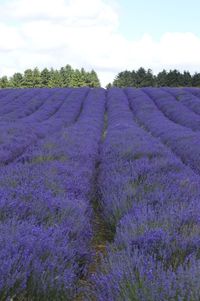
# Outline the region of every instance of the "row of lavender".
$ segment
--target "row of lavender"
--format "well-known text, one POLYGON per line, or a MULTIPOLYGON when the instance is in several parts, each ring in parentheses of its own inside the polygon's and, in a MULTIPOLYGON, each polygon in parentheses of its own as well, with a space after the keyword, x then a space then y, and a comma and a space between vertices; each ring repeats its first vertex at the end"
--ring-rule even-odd
POLYGON ((70 125, 76 119, 80 112, 83 99, 87 94, 89 90, 86 88, 81 89, 54 89, 51 91, 48 89, 37 90, 31 89, 25 92, 21 90, 21 93, 17 90, 0 99, 1 106, 0 107, 0 125, 2 130, 0 137, 0 160, 1 164, 9 163, 15 158, 24 152, 28 145, 35 143, 40 139, 51 133, 55 132, 62 128, 70 125), (3 106, 3 101, 5 102, 3 106))
MULTIPOLYGON (((91 220, 92 209, 89 200, 92 189, 96 163, 103 124, 105 100, 105 93, 103 89, 82 90, 78 89, 71 92, 68 100, 61 105, 62 109, 58 110, 47 124, 47 131, 51 127, 58 130, 54 134, 45 136, 26 149, 23 154, 10 164, 1 167, 0 184, 0 263, 0 292, 1 300, 71 300, 77 292, 77 281, 85 274, 92 255, 90 245, 92 235, 91 220), (76 113, 80 108, 80 102, 84 99, 79 118, 76 113), (66 128, 72 121, 72 114, 74 123, 66 128), (76 104, 76 109, 72 103, 74 99, 76 104)), ((43 125, 38 123, 38 129, 43 125)))
MULTIPOLYGON (((183 162, 191 167, 195 172, 200 173, 200 150, 199 133, 198 131, 194 131, 186 126, 179 124, 168 118, 160 111, 155 103, 154 103, 157 93, 160 94, 160 89, 156 90, 148 89, 148 95, 140 89, 136 90, 132 89, 127 89, 126 91, 131 101, 133 111, 139 122, 149 131, 156 137, 158 137, 166 146, 170 147, 175 154, 180 157, 183 162)), ((179 111, 179 115, 181 115, 181 111, 179 111)))
MULTIPOLYGON (((104 217, 113 233, 113 242, 109 244, 106 256, 102 259, 101 268, 92 278, 94 285, 94 294, 99 301, 131 300, 150 301, 158 300, 165 301, 169 300, 173 301, 200 300, 200 262, 199 258, 200 250, 200 176, 182 162, 184 151, 180 147, 180 142, 185 134, 185 149, 189 144, 190 136, 197 135, 192 131, 169 120, 161 113, 153 102, 142 90, 126 89, 126 95, 122 90, 114 88, 108 91, 108 124, 107 135, 102 147, 102 153, 99 180, 98 184, 101 197, 101 206, 104 217), (144 127, 154 135, 160 139, 155 138, 143 128, 144 127), (173 149, 174 153, 162 143, 163 142, 173 149), (181 157, 177 157, 175 153, 181 157)), ((187 163, 198 171, 200 166, 196 160, 196 167, 192 163, 192 154, 187 152, 187 163)), ((199 143, 196 139, 197 146, 194 151, 198 149, 197 157, 200 153, 199 143)), ((156 93, 160 94, 160 90, 153 90, 155 100, 156 93)))
POLYGON ((179 89, 166 88, 164 89, 144 88, 143 91, 150 97, 151 97, 158 108, 167 118, 176 123, 189 128, 195 131, 200 131, 200 126, 199 97, 195 96, 190 93, 186 93, 186 91, 179 89))

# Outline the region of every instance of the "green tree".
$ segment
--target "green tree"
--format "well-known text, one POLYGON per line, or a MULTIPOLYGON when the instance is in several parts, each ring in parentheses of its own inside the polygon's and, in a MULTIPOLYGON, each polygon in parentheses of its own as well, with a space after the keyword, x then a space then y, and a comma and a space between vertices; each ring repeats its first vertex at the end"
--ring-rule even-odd
POLYGON ((192 86, 195 87, 200 87, 200 73, 198 73, 196 72, 192 77, 192 86))
POLYGON ((62 81, 61 85, 62 87, 66 87, 66 74, 65 69, 63 66, 59 71, 61 79, 61 83, 62 81))
POLYGON ((88 86, 88 82, 89 76, 88 78, 89 73, 84 70, 86 69, 82 68, 81 68, 80 72, 80 76, 81 86, 88 86))
POLYGON ((74 70, 69 64, 65 66, 65 83, 64 81, 65 87, 72 87, 72 78, 74 70))
POLYGON ((51 68, 50 73, 50 79, 48 85, 51 88, 58 87, 62 87, 62 79, 59 71, 57 70, 53 70, 55 69, 51 68))
POLYGON ((145 86, 146 70, 142 67, 141 67, 137 70, 136 75, 136 87, 141 87, 145 86))
POLYGON ((60 74, 62 81, 62 87, 73 87, 73 77, 74 71, 70 65, 66 65, 66 66, 61 68, 59 72, 60 72, 60 74))
POLYGON ((82 81, 81 72, 77 69, 75 69, 72 75, 71 83, 72 87, 81 87, 82 85, 82 81))
POLYGON ((162 71, 157 74, 156 79, 156 86, 161 87, 167 86, 167 72, 164 68, 162 71))
POLYGON ((23 75, 20 73, 15 73, 10 79, 10 85, 13 87, 17 88, 21 88, 23 85, 23 75))
POLYGON ((7 88, 11 85, 9 85, 9 81, 7 77, 8 76, 2 76, 4 77, 0 78, 0 87, 3 88, 7 88))
POLYGON ((24 71, 23 82, 23 87, 28 88, 34 87, 33 86, 33 71, 30 69, 28 69, 24 71))
POLYGON ((41 72, 40 76, 41 86, 42 87, 47 87, 49 86, 49 82, 51 77, 50 71, 46 68, 44 68, 41 72))
POLYGON ((149 69, 147 71, 143 68, 142 67, 135 71, 129 71, 125 70, 125 71, 119 73, 115 79, 113 83, 114 86, 121 87, 137 87, 154 86, 155 84, 155 79, 152 73, 152 71, 153 70, 149 69))
POLYGON ((113 86, 120 87, 132 87, 133 85, 133 76, 132 72, 126 70, 124 71, 119 73, 115 79, 114 78, 113 86))
POLYGON ((88 86, 93 87, 99 87, 101 86, 100 81, 98 77, 96 72, 92 69, 90 73, 90 85, 88 86))
POLYGON ((37 67, 33 69, 28 69, 24 71, 23 75, 20 73, 16 73, 11 77, 9 82, 7 77, 0 78, 0 87, 24 87, 28 88, 35 87, 83 87, 81 86, 100 87, 100 82, 96 73, 93 69, 91 72, 86 72, 84 68, 74 70, 69 64, 64 67, 62 67, 58 70, 44 68, 41 72, 37 67))
POLYGON ((146 71, 146 75, 142 83, 143 86, 147 87, 151 86, 151 87, 155 86, 155 76, 153 74, 151 69, 149 69, 146 71))
POLYGON ((183 75, 182 86, 185 87, 190 87, 192 84, 192 77, 190 73, 191 72, 185 71, 184 70, 183 75))
POLYGON ((41 75, 39 70, 36 66, 36 68, 34 68, 33 73, 33 87, 36 87, 37 88, 42 86, 41 81, 41 75))
POLYGON ((112 88, 112 84, 110 83, 109 82, 106 86, 106 89, 108 89, 112 88))
POLYGON ((177 87, 181 86, 181 74, 178 70, 174 69, 175 70, 171 70, 167 73, 166 82, 166 86, 173 87, 177 87))

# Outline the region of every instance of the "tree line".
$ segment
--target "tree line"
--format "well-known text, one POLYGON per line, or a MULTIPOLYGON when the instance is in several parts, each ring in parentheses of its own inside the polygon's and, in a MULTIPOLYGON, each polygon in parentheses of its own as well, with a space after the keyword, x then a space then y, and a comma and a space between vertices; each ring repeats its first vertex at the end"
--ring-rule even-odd
POLYGON ((95 71, 93 70, 89 72, 85 71, 84 68, 78 69, 73 69, 70 65, 66 65, 58 70, 52 68, 50 69, 44 68, 41 72, 37 67, 33 69, 28 69, 21 73, 17 72, 10 77, 4 76, 0 78, 0 88, 36 88, 47 87, 51 88, 58 87, 80 87, 84 86, 93 87, 100 87, 100 82, 97 75, 95 71))
POLYGON ((175 69, 169 71, 163 70, 156 75, 153 74, 151 69, 146 70, 142 67, 135 71, 136 70, 130 71, 124 71, 119 73, 114 80, 112 84, 110 82, 107 86, 108 88, 113 86, 116 87, 143 87, 147 86, 158 87, 166 86, 171 87, 188 87, 186 86, 195 87, 200 87, 200 73, 195 72, 192 76, 189 71, 185 71, 181 73, 181 72, 175 69))
MULTIPOLYGON (((38 88, 47 87, 51 88, 58 87, 81 87, 85 86, 92 87, 100 87, 100 81, 95 71, 93 70, 89 72, 85 71, 84 68, 78 69, 74 69, 69 65, 64 66, 59 69, 52 69, 44 68, 41 72, 37 67, 33 69, 28 69, 21 73, 17 72, 10 77, 4 76, 0 78, 0 88, 38 88)), ((127 71, 127 70, 120 72, 115 78, 112 84, 108 83, 107 88, 112 87, 143 87, 147 86, 158 87, 166 86, 173 87, 184 87, 188 86, 195 87, 200 87, 200 73, 195 72, 192 76, 189 71, 181 72, 176 69, 168 71, 164 69, 156 75, 154 75, 151 69, 145 69, 141 67, 137 70, 127 71)))

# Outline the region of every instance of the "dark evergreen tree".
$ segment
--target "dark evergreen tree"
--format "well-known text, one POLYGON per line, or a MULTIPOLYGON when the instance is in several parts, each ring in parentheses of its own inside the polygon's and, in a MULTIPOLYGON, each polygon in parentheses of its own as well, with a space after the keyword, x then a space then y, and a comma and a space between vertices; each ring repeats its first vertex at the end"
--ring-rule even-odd
POLYGON ((130 76, 126 76, 129 78, 129 86, 132 87, 136 87, 137 85, 137 72, 134 70, 133 69, 130 76))
POLYGON ((152 71, 153 70, 149 69, 147 71, 143 68, 141 68, 143 67, 139 68, 135 74, 135 77, 136 87, 141 87, 154 86, 154 77, 152 73, 152 71))
POLYGON ((115 79, 113 83, 114 86, 119 87, 137 87, 154 86, 155 84, 155 79, 152 73, 152 71, 153 70, 149 69, 147 71, 143 68, 142 67, 135 71, 126 71, 128 70, 119 73, 115 79))
POLYGON ((133 78, 133 74, 129 71, 125 70, 125 71, 119 73, 115 79, 114 78, 113 86, 118 87, 130 87, 135 85, 136 83, 136 78, 134 83, 133 78))
POLYGON ((144 87, 145 85, 146 71, 145 69, 141 67, 141 68, 138 69, 136 73, 136 87, 144 87))
POLYGON ((192 84, 192 78, 191 74, 187 71, 184 71, 182 75, 181 73, 181 78, 182 78, 181 82, 181 86, 184 87, 190 87, 192 84))
POLYGON ((192 77, 192 86, 195 87, 200 87, 200 73, 198 73, 196 72, 192 77))
POLYGON ((171 70, 167 73, 166 80, 166 86, 173 87, 177 87, 181 86, 181 74, 178 70, 174 69, 175 70, 171 70))
POLYGON ((152 86, 152 87, 155 86, 155 76, 153 74, 151 69, 148 69, 146 73, 146 74, 143 84, 145 87, 152 86))
POLYGON ((168 85, 166 84, 167 78, 167 72, 164 68, 164 70, 158 73, 156 77, 156 86, 161 87, 168 85))
POLYGON ((108 89, 112 88, 112 84, 110 83, 109 82, 106 86, 106 89, 108 89))

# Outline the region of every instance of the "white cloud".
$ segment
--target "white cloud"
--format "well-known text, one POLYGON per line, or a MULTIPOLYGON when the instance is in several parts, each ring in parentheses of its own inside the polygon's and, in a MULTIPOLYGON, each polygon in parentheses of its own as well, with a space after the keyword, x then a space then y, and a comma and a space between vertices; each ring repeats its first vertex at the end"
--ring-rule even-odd
POLYGON ((8 26, 2 23, 0 23, 0 51, 5 52, 3 51, 8 51, 17 49, 23 46, 24 42, 23 38, 21 36, 18 31, 18 30, 11 26, 8 26))
POLYGON ((95 69, 99 75, 103 85, 113 80, 114 76, 120 71, 127 69, 131 70, 143 66, 147 68, 151 68, 156 72, 164 68, 169 69, 169 68, 188 69, 193 72, 200 68, 200 38, 191 33, 165 33, 159 41, 154 41, 152 37, 146 34, 138 40, 127 40, 119 31, 119 17, 116 2, 103 0, 36 0, 32 1, 24 0, 7 0, 0 4, 0 57, 1 75, 6 74, 10 75, 16 71, 23 71, 27 68, 37 66, 41 68, 46 67, 53 67, 58 68, 66 64, 70 64, 75 68, 85 67, 87 69, 95 69))

